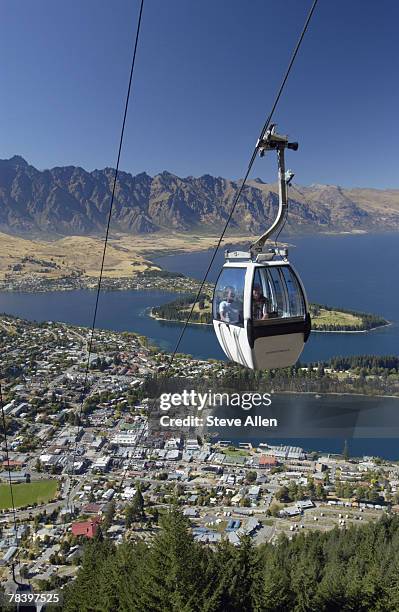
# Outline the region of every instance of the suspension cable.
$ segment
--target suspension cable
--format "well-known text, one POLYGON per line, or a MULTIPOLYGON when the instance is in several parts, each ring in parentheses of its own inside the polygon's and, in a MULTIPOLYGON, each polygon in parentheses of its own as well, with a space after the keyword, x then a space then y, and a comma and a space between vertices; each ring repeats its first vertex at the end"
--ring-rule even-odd
MULTIPOLYGON (((252 154, 245 176, 235 197, 224 227, 215 248, 195 299, 190 310, 179 337, 169 362, 170 367, 177 352, 191 318, 204 286, 226 232, 244 188, 247 181, 258 152, 258 146, 256 145, 252 154)), ((259 137, 260 142, 263 138, 269 126, 295 60, 315 9, 317 4, 318 0, 314 0, 307 17, 301 33, 293 52, 287 69, 277 94, 270 112, 264 124, 259 137)))
MULTIPOLYGON (((100 269, 97 287, 95 304, 87 352, 88 352, 80 401, 79 422, 75 440, 75 446, 71 463, 73 472, 76 457, 78 441, 83 410, 84 401, 88 385, 87 384, 90 365, 90 359, 92 352, 95 329, 104 268, 114 202, 124 135, 131 91, 139 37, 143 11, 144 0, 141 0, 134 45, 124 110, 121 130, 116 165, 114 174, 111 198, 109 209, 100 269)), ((0 404, 3 429, 8 470, 8 476, 13 517, 14 529, 17 547, 18 547, 16 511, 11 473, 6 424, 2 391, 1 380, 0 381, 0 404)), ((67 502, 67 508, 69 504, 69 497, 72 487, 69 487, 67 502)))
MULTIPOLYGON (((215 247, 208 266, 188 315, 186 319, 168 363, 160 384, 161 387, 167 377, 186 330, 189 324, 196 305, 202 292, 208 276, 235 210, 237 204, 247 181, 258 152, 258 145, 256 145, 250 159, 246 173, 232 204, 229 214, 221 234, 215 247)), ((312 4, 300 35, 292 54, 286 71, 270 111, 260 133, 258 143, 262 140, 270 124, 292 68, 314 12, 317 4, 319 0, 313 0, 312 4)), ((119 489, 120 492, 131 463, 132 453, 131 451, 128 463, 123 475, 119 489)), ((133 449, 136 449, 144 434, 144 427, 136 439, 133 449)), ((156 398, 155 398, 149 411, 149 415, 155 407, 156 403, 156 398)))
POLYGON ((99 300, 102 282, 106 252, 109 235, 112 214, 119 169, 120 160, 123 142, 132 84, 139 38, 143 10, 144 0, 141 0, 137 25, 133 50, 127 91, 120 135, 116 166, 114 174, 111 199, 108 213, 108 217, 105 236, 99 277, 97 287, 95 304, 89 342, 88 345, 88 351, 80 404, 79 419, 78 428, 75 439, 75 446, 72 461, 72 474, 73 474, 82 417, 84 401, 88 386, 87 384, 95 330, 99 300))

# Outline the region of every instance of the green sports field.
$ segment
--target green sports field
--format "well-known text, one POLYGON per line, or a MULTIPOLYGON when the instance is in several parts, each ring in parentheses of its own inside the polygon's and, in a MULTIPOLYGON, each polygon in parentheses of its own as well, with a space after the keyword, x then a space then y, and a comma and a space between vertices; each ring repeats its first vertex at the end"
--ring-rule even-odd
MULTIPOLYGON (((46 502, 55 496, 58 486, 58 481, 54 479, 47 480, 42 480, 29 483, 23 483, 13 484, 13 494, 15 507, 28 506, 38 503, 46 502)), ((0 484, 0 509, 6 509, 12 507, 10 489, 9 484, 0 484)))
POLYGON ((247 457, 249 454, 247 450, 243 449, 239 449, 235 447, 230 446, 228 447, 223 447, 220 452, 224 454, 229 457, 239 457, 237 456, 247 457))

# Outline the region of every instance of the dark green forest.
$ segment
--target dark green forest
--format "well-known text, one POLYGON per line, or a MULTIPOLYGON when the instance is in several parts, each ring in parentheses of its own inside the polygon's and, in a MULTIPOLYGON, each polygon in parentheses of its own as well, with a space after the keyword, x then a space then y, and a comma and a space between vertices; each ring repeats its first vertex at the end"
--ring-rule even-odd
POLYGON ((352 356, 336 356, 323 364, 332 368, 336 371, 343 371, 353 369, 365 370, 371 374, 382 374, 389 369, 393 373, 397 373, 399 370, 399 357, 394 355, 381 356, 375 355, 356 355, 352 356))
MULTIPOLYGON (((173 301, 153 308, 152 313, 155 317, 159 317, 163 319, 181 321, 186 321, 188 314, 188 309, 197 298, 196 294, 188 294, 173 301)), ((205 300, 210 300, 209 296, 205 294, 201 294, 198 299, 199 311, 193 311, 190 321, 193 322, 207 324, 212 324, 212 315, 210 311, 205 309, 205 300)))
POLYGON ((86 545, 83 561, 76 580, 65 589, 64 612, 278 612, 366 612, 399 611, 399 517, 384 517, 379 522, 346 529, 295 535, 291 541, 282 535, 276 545, 264 544, 256 548, 248 537, 243 538, 238 548, 224 541, 213 549, 195 542, 188 522, 177 509, 172 509, 161 518, 161 528, 150 544, 127 542, 118 547, 100 535, 86 545))
POLYGON ((172 367, 166 380, 162 373, 148 375, 142 392, 156 398, 162 390, 172 392, 186 388, 189 383, 198 391, 204 392, 211 387, 226 391, 260 392, 265 391, 301 393, 357 393, 369 395, 397 395, 399 391, 399 358, 394 356, 357 355, 355 356, 338 356, 324 362, 317 362, 306 365, 299 362, 292 367, 274 370, 251 370, 239 365, 228 363, 223 364, 223 375, 218 371, 194 378, 183 377, 172 367), (339 376, 336 372, 346 372, 345 376, 339 376))

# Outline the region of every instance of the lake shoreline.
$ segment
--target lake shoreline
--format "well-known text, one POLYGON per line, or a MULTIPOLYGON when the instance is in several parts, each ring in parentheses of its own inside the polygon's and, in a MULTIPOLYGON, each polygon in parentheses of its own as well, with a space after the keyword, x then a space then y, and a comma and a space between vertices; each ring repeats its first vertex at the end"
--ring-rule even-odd
POLYGON ((362 397, 375 398, 388 399, 386 398, 395 399, 399 399, 399 395, 388 395, 374 394, 370 394, 351 392, 323 392, 321 393, 313 391, 280 391, 273 393, 270 395, 297 395, 313 395, 317 399, 321 399, 325 396, 339 396, 349 396, 362 397))

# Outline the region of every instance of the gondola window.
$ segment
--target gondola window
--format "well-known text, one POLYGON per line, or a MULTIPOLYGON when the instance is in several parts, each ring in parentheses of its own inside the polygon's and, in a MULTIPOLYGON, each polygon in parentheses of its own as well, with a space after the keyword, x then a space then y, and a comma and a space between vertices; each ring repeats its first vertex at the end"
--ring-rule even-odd
POLYGON ((213 305, 213 318, 217 320, 222 321, 231 325, 243 326, 243 309, 244 297, 245 269, 235 268, 223 269, 218 279, 215 291, 215 297, 213 305))

